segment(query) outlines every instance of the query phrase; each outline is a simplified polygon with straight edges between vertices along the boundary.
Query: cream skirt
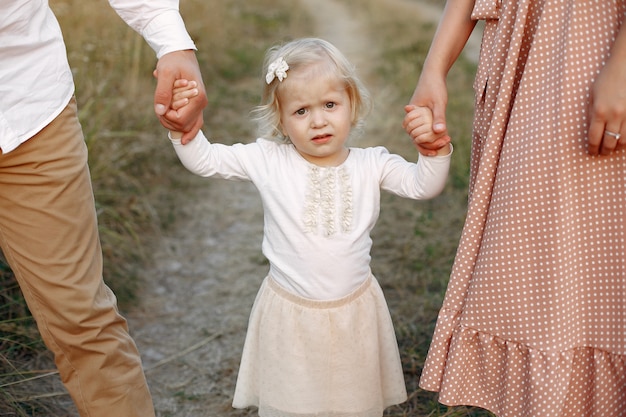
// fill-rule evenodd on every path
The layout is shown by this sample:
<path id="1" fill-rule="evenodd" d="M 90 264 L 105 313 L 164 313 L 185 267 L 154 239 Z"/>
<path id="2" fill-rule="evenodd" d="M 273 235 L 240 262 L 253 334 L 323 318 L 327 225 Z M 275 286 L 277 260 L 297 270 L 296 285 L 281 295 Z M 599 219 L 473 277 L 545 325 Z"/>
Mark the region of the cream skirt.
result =
<path id="1" fill-rule="evenodd" d="M 261 417 L 380 417 L 386 407 L 406 401 L 407 396 L 394 329 L 383 293 L 376 279 L 372 276 L 352 294 L 338 300 L 322 301 L 301 298 L 280 287 L 271 277 L 267 277 L 260 288 L 251 312 L 233 403 L 234 408 L 257 406 Z"/>

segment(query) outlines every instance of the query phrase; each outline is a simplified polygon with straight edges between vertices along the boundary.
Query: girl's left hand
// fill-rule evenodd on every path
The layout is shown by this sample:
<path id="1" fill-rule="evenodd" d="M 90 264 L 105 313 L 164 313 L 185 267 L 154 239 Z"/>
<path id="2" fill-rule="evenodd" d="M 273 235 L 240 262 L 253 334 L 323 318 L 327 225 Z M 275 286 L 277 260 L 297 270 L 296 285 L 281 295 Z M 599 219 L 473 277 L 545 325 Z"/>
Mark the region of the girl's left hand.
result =
<path id="1" fill-rule="evenodd" d="M 446 154 L 449 148 L 450 138 L 446 131 L 439 133 L 434 132 L 433 127 L 433 120 L 431 110 L 426 107 L 411 105 L 406 105 L 404 109 L 406 114 L 402 125 L 411 138 L 414 144 L 420 153 L 425 156 L 432 156 Z"/>

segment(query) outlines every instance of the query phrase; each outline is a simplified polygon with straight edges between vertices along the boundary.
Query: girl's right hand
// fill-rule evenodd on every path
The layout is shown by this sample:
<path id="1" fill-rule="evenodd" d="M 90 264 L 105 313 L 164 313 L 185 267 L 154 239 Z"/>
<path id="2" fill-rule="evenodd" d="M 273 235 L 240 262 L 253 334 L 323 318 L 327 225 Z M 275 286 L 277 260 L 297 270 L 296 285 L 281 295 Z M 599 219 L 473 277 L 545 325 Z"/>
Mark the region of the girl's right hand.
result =
<path id="1" fill-rule="evenodd" d="M 187 105 L 191 98 L 198 96 L 199 92 L 197 82 L 192 80 L 178 79 L 174 83 L 172 94 L 172 98 L 171 107 L 174 110 L 178 110 Z"/>
<path id="2" fill-rule="evenodd" d="M 174 82 L 172 93 L 171 109 L 176 111 L 182 108 L 188 104 L 191 98 L 198 96 L 199 92 L 197 82 L 184 79 L 179 79 Z M 170 138 L 178 140 L 182 139 L 183 133 L 175 130 L 170 130 Z"/>

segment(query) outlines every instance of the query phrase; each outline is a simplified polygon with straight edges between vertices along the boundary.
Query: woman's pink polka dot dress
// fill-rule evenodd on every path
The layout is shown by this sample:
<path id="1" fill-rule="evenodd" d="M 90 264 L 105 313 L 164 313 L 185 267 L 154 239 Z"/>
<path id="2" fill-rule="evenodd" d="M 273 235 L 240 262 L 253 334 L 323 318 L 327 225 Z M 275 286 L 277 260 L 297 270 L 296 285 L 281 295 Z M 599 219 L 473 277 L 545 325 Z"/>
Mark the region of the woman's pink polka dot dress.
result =
<path id="1" fill-rule="evenodd" d="M 487 20 L 475 85 L 477 102 L 474 129 L 468 214 L 446 295 L 420 383 L 424 389 L 440 392 L 439 401 L 449 405 L 474 405 L 486 408 L 501 417 L 626 417 L 626 150 L 595 158 L 586 152 L 587 114 L 592 83 L 610 53 L 616 35 L 625 18 L 626 0 L 477 0 L 472 17 Z"/>

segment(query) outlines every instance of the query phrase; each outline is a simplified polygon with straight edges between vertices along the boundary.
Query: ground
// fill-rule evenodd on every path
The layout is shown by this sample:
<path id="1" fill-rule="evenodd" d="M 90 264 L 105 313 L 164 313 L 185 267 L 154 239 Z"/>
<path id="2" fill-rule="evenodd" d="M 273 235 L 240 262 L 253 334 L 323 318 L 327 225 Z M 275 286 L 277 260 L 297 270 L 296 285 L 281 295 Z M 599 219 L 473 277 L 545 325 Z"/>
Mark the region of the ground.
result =
<path id="1" fill-rule="evenodd" d="M 188 201 L 184 201 L 184 218 L 177 223 L 176 230 L 163 238 L 152 265 L 144 274 L 145 288 L 138 298 L 139 304 L 127 314 L 132 334 L 141 352 L 158 417 L 256 416 L 255 410 L 234 410 L 230 407 L 249 314 L 255 295 L 268 267 L 260 251 L 263 219 L 260 199 L 254 187 L 247 183 L 208 180 L 211 186 L 200 187 Z M 336 44 L 359 67 L 367 68 L 366 61 L 375 58 L 373 47 L 376 43 L 344 3 L 334 0 L 303 1 L 303 5 L 308 7 L 318 30 L 310 35 L 323 37 Z M 409 0 L 392 0 L 421 18 L 437 20 L 440 10 Z"/>

